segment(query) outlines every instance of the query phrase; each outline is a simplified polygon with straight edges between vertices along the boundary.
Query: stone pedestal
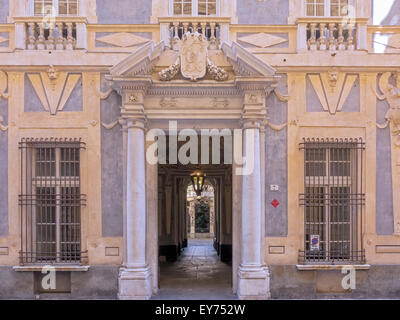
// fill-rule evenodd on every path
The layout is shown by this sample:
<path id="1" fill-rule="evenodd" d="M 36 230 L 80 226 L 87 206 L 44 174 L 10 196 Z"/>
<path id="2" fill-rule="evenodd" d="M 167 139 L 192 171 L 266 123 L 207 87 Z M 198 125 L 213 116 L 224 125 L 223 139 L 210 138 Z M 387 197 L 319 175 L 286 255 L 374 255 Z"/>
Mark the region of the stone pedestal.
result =
<path id="1" fill-rule="evenodd" d="M 119 279 L 118 283 L 119 287 L 119 292 L 118 297 L 122 300 L 149 300 L 152 294 L 151 280 L 149 268 L 146 267 L 142 268 L 138 267 L 138 268 L 129 267 L 131 268 L 121 268 L 119 274 Z"/>

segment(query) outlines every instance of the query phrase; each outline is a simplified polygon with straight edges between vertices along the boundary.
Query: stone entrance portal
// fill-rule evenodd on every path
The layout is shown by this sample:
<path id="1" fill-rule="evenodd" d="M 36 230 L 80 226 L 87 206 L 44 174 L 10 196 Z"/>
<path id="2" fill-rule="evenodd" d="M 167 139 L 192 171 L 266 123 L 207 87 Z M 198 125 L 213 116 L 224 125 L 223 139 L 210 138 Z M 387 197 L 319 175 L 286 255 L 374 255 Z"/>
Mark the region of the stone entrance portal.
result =
<path id="1" fill-rule="evenodd" d="M 276 71 L 235 42 L 231 44 L 223 43 L 220 50 L 209 50 L 205 59 L 207 72 L 203 79 L 200 75 L 187 79 L 180 73 L 179 52 L 170 49 L 161 42 L 159 44 L 147 43 L 126 59 L 111 69 L 109 79 L 122 97 L 121 116 L 118 122 L 123 127 L 124 137 L 124 167 L 126 174 L 125 186 L 124 231 L 124 262 L 119 275 L 119 298 L 124 299 L 148 299 L 158 292 L 159 284 L 158 273 L 159 214 L 159 165 L 145 158 L 149 147 L 154 141 L 147 140 L 150 129 L 167 130 L 169 135 L 177 135 L 181 129 L 196 129 L 238 130 L 242 133 L 239 147 L 234 146 L 232 153 L 251 157 L 251 169 L 246 171 L 245 162 L 232 162 L 231 184 L 232 188 L 232 225 L 232 290 L 241 299 L 265 299 L 269 297 L 269 273 L 265 262 L 264 237 L 264 216 L 262 212 L 261 197 L 265 176 L 260 159 L 264 157 L 264 138 L 263 129 L 267 122 L 266 96 L 275 88 L 271 86 L 277 82 Z M 175 130 L 168 129 L 171 121 L 175 122 Z"/>

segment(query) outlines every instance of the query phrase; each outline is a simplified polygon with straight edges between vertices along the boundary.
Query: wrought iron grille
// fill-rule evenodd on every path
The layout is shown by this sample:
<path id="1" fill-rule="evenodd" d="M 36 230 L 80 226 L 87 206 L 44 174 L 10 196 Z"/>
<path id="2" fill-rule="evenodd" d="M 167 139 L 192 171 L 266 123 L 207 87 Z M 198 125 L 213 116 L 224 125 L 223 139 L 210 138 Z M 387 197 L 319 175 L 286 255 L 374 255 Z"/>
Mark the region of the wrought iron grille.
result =
<path id="1" fill-rule="evenodd" d="M 365 145 L 361 139 L 305 139 L 300 145 L 300 149 L 304 150 L 304 193 L 300 195 L 300 203 L 304 208 L 304 250 L 300 251 L 299 258 L 299 263 L 319 263 L 323 262 L 330 263 L 365 263 L 365 254 L 362 241 L 362 228 L 363 208 L 365 204 L 365 195 L 363 191 L 363 156 Z"/>
<path id="2" fill-rule="evenodd" d="M 33 264 L 80 263 L 85 256 L 81 248 L 81 209 L 85 202 L 85 195 L 81 194 L 80 169 L 80 151 L 85 148 L 85 144 L 79 140 L 73 139 L 22 139 L 19 145 L 20 153 L 21 177 L 19 201 L 21 228 L 21 241 L 20 264 Z"/>

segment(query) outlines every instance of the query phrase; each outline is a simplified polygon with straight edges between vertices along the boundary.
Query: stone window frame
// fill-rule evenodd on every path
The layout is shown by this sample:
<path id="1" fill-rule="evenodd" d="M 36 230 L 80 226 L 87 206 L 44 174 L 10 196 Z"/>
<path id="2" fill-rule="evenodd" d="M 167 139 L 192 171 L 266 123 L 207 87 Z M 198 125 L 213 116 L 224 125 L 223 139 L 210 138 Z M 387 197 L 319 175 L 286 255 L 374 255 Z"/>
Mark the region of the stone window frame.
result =
<path id="1" fill-rule="evenodd" d="M 80 12 L 80 0 L 28 0 L 27 9 L 27 15 L 30 16 L 49 16 L 47 15 L 56 16 L 70 16 L 74 17 L 79 16 Z M 48 14 L 44 13 L 39 15 L 34 13 L 34 7 L 35 1 L 40 1 L 44 3 L 46 2 L 50 2 L 51 1 L 53 5 L 54 13 L 52 14 Z M 67 4 L 72 1 L 76 1 L 77 5 L 77 12 L 76 14 L 72 14 L 66 13 L 68 14 L 60 14 L 59 11 L 59 6 L 61 2 L 66 2 Z"/>
<path id="2" fill-rule="evenodd" d="M 175 14 L 174 11 L 174 0 L 169 0 L 169 15 L 172 16 L 202 16 L 206 17 L 215 16 L 220 16 L 221 8 L 220 9 L 221 1 L 222 0 L 215 0 L 216 4 L 216 14 L 204 15 L 199 15 L 198 12 L 199 2 L 204 0 L 181 0 L 184 2 L 191 2 L 192 8 L 192 13 L 189 15 L 179 14 Z M 206 0 L 208 4 L 208 0 Z"/>

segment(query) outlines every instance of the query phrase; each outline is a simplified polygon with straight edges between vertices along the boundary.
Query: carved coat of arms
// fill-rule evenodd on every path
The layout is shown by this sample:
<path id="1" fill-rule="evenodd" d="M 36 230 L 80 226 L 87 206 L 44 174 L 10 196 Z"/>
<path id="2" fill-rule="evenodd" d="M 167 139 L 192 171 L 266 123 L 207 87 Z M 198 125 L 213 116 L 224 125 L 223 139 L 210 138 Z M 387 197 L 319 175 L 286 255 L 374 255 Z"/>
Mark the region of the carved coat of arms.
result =
<path id="1" fill-rule="evenodd" d="M 189 79 L 193 81 L 204 77 L 207 71 L 207 54 L 208 42 L 204 35 L 196 32 L 194 33 L 187 33 L 184 35 L 180 51 L 181 65 L 181 72 L 184 77 Z"/>

